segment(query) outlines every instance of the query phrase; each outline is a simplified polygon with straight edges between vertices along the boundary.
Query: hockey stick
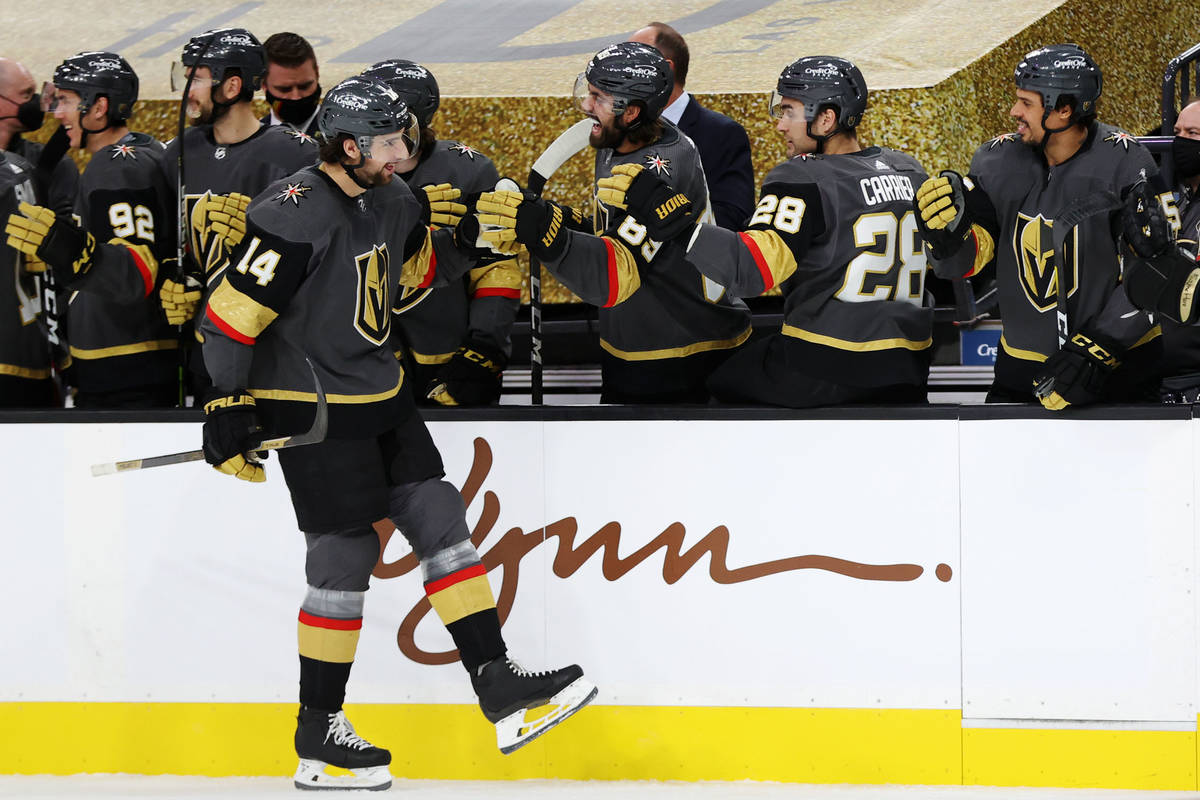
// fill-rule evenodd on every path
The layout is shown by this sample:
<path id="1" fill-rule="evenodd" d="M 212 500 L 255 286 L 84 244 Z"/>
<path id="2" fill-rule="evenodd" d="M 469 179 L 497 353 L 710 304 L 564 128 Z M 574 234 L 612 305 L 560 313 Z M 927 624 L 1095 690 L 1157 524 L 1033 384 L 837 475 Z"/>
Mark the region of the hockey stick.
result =
<path id="1" fill-rule="evenodd" d="M 1082 222 L 1091 217 L 1109 213 L 1121 207 L 1122 202 L 1114 193 L 1107 191 L 1100 191 L 1078 199 L 1056 216 L 1053 223 L 1052 240 L 1055 257 L 1055 273 L 1057 300 L 1057 309 L 1056 316 L 1058 345 L 1061 350 L 1070 336 L 1068 309 L 1068 288 L 1065 273 L 1067 259 L 1066 244 L 1071 235 Z"/>
<path id="2" fill-rule="evenodd" d="M 540 196 L 548 180 L 565 162 L 588 146 L 592 119 L 583 119 L 571 126 L 557 137 L 536 160 L 530 170 L 526 188 L 536 196 Z M 541 265 L 530 255 L 530 358 L 531 402 L 535 405 L 543 404 L 543 375 L 541 318 L 542 314 L 541 289 Z"/>
<path id="3" fill-rule="evenodd" d="M 325 439 L 328 426 L 328 416 L 326 396 L 311 362 L 308 363 L 313 373 L 317 403 L 313 424 L 306 433 L 269 439 L 254 447 L 252 451 L 264 451 L 285 449 L 319 443 Z M 151 468 L 204 460 L 204 450 L 193 450 L 171 454 L 117 462 L 92 465 L 91 472 L 94 477 Z"/>

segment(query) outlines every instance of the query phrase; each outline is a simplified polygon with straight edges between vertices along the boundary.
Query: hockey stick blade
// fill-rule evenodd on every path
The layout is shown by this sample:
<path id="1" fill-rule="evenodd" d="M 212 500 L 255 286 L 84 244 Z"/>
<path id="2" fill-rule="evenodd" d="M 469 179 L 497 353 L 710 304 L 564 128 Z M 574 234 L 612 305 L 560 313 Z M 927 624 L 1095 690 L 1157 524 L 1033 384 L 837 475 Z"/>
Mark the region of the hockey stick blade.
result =
<path id="1" fill-rule="evenodd" d="M 313 367 L 309 361 L 313 375 L 317 405 L 312 426 L 304 433 L 265 440 L 256 447 L 254 451 L 278 450 L 318 443 L 325 439 L 328 426 L 328 413 L 326 395 Z M 91 472 L 93 477 L 204 460 L 203 450 L 193 450 L 177 453 L 131 460 L 91 465 Z"/>
<path id="2" fill-rule="evenodd" d="M 535 161 L 531 168 L 526 187 L 535 194 L 540 195 L 546 183 L 555 172 L 572 157 L 588 146 L 591 128 L 593 124 L 592 119 L 583 119 L 571 126 L 558 136 Z"/>

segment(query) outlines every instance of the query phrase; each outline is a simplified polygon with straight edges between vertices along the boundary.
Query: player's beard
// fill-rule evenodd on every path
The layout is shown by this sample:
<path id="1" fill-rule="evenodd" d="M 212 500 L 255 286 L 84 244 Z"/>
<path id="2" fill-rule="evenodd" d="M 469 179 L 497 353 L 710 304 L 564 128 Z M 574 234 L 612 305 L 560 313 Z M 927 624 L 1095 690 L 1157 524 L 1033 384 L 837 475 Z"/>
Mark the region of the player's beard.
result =
<path id="1" fill-rule="evenodd" d="M 589 143 L 594 149 L 616 148 L 623 143 L 625 136 L 625 131 L 617 127 L 615 119 L 604 122 L 597 119 L 596 121 L 600 126 L 600 132 L 589 135 Z"/>
<path id="2" fill-rule="evenodd" d="M 196 116 L 188 115 L 189 123 L 192 126 L 196 126 L 214 124 L 227 114 L 232 105 L 218 105 L 209 100 L 206 104 L 196 103 L 197 112 Z"/>

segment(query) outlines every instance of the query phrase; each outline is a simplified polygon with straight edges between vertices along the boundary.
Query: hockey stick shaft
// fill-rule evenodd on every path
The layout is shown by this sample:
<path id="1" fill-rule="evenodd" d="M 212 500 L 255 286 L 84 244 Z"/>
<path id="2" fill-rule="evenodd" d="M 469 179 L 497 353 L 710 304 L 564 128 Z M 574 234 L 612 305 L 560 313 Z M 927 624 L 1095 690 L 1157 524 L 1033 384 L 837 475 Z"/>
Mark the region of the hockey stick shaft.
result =
<path id="1" fill-rule="evenodd" d="M 265 451 L 285 449 L 319 443 L 325 439 L 328 428 L 328 412 L 326 395 L 310 360 L 309 366 L 313 376 L 317 401 L 313 424 L 305 433 L 265 440 L 253 448 L 253 451 Z M 91 472 L 94 477 L 204 460 L 204 450 L 193 450 L 158 456 L 92 465 Z"/>
<path id="2" fill-rule="evenodd" d="M 1067 280 L 1067 243 L 1080 224 L 1092 217 L 1108 214 L 1121 207 L 1121 201 L 1113 192 L 1099 191 L 1078 199 L 1056 216 L 1053 223 L 1052 240 L 1055 257 L 1055 273 L 1057 302 L 1056 317 L 1057 338 L 1059 349 L 1063 347 L 1071 334 L 1068 307 L 1068 296 L 1071 288 Z M 1076 250 L 1075 259 L 1079 258 Z"/>
<path id="3" fill-rule="evenodd" d="M 592 120 L 584 119 L 574 124 L 556 138 L 533 164 L 527 182 L 527 189 L 539 197 L 548 181 L 565 162 L 588 146 Z M 531 256 L 530 261 L 530 362 L 531 402 L 535 405 L 542 405 L 543 399 L 541 264 Z"/>

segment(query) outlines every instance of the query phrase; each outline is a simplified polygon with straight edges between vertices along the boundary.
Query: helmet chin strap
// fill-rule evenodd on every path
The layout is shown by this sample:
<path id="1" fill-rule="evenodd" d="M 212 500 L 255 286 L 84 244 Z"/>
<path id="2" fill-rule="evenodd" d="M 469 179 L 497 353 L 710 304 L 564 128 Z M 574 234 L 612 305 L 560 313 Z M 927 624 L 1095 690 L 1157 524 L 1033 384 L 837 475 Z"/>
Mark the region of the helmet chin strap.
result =
<path id="1" fill-rule="evenodd" d="M 372 188 L 370 184 L 363 182 L 356 174 L 356 170 L 364 166 L 368 156 L 361 146 L 359 146 L 360 157 L 357 163 L 349 164 L 345 162 L 341 162 L 341 166 L 354 184 L 365 190 L 369 190 Z"/>
<path id="2" fill-rule="evenodd" d="M 85 148 L 87 139 L 90 134 L 99 134 L 113 127 L 113 123 L 107 115 L 105 117 L 105 123 L 102 128 L 94 130 L 86 128 L 83 123 L 84 118 L 90 107 L 89 108 L 81 109 L 79 118 L 80 142 L 80 149 Z"/>
<path id="3" fill-rule="evenodd" d="M 824 135 L 816 134 L 813 129 L 814 120 L 808 120 L 806 123 L 806 134 L 817 143 L 815 153 L 820 154 L 824 153 L 825 145 L 828 140 L 841 131 L 836 127 L 828 133 Z"/>

